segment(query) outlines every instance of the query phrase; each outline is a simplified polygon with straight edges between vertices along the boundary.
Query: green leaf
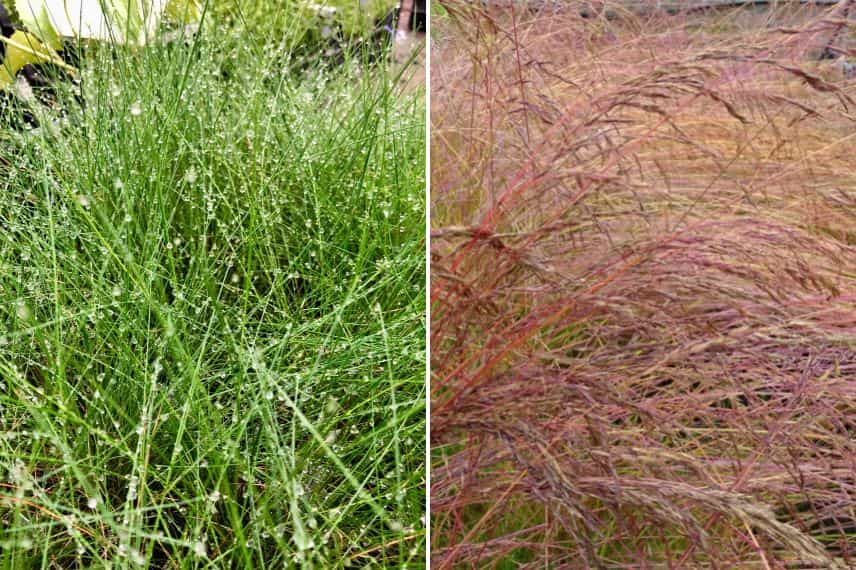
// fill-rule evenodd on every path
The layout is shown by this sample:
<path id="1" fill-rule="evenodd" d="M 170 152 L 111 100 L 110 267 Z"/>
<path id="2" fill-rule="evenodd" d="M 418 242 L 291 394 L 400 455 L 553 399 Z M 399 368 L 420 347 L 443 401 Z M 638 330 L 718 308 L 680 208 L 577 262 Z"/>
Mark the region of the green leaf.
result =
<path id="1" fill-rule="evenodd" d="M 28 30 L 36 35 L 47 45 L 54 49 L 61 49 L 60 35 L 55 28 L 51 20 L 48 10 L 47 4 L 39 0 L 30 1 L 24 0 L 18 10 L 21 20 Z"/>

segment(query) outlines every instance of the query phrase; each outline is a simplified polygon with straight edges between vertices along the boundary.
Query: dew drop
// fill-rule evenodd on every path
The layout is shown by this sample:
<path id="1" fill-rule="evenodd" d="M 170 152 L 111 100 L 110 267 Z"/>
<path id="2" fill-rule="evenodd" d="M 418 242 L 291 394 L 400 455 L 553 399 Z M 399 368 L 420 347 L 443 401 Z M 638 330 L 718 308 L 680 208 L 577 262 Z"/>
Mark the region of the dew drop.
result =
<path id="1" fill-rule="evenodd" d="M 388 521 L 388 526 L 392 532 L 399 532 L 403 531 L 404 527 L 399 521 L 393 520 Z"/>
<path id="2" fill-rule="evenodd" d="M 29 321 L 32 315 L 30 308 L 22 301 L 18 301 L 16 309 L 16 315 L 20 320 L 25 321 Z"/>

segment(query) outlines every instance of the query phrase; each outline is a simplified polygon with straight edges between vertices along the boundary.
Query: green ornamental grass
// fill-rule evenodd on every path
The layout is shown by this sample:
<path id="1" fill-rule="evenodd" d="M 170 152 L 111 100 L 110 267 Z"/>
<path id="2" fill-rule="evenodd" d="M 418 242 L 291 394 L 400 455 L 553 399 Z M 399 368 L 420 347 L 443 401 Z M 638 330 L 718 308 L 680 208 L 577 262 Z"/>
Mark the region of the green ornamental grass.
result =
<path id="1" fill-rule="evenodd" d="M 319 63 L 298 76 L 289 72 L 288 49 L 204 29 L 194 40 L 139 49 L 99 48 L 83 54 L 79 95 L 61 87 L 55 108 L 30 107 L 40 126 L 31 130 L 0 130 L 0 568 L 160 568 L 417 567 L 424 564 L 425 413 L 424 94 L 401 92 L 385 64 L 368 65 L 357 54 L 334 68 Z"/>

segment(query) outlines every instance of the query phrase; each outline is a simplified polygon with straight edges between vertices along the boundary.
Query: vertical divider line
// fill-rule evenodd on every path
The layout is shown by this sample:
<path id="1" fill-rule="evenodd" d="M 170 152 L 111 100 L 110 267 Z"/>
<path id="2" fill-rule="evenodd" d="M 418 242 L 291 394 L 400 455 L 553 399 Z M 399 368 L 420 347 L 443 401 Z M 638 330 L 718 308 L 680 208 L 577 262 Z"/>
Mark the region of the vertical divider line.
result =
<path id="1" fill-rule="evenodd" d="M 431 406 L 430 360 L 431 348 L 430 332 L 431 324 L 431 267 L 430 263 L 431 199 L 431 149 L 430 143 L 431 123 L 431 19 L 431 0 L 426 0 L 425 75 L 425 99 L 426 105 L 425 126 L 425 259 L 426 267 L 425 274 L 426 278 L 425 311 L 425 392 L 426 396 L 425 449 L 425 543 L 426 567 L 431 568 L 431 511 L 430 500 L 431 478 L 431 442 L 430 438 Z"/>

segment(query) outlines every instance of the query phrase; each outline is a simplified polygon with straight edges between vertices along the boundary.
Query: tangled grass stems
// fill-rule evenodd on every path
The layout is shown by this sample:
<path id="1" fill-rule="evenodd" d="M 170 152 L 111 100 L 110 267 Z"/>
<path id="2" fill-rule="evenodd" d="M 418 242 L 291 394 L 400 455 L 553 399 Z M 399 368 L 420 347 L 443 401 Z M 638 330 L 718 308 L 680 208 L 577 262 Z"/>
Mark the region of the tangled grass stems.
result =
<path id="1" fill-rule="evenodd" d="M 666 567 L 849 567 L 856 555 L 854 418 L 856 413 L 856 198 L 851 154 L 853 86 L 834 64 L 816 60 L 840 21 L 839 9 L 784 5 L 774 10 L 663 13 L 653 9 L 634 16 L 613 3 L 610 18 L 585 16 L 583 3 L 566 2 L 558 12 L 446 2 L 436 21 L 432 95 L 432 498 L 434 559 L 440 567 L 514 563 L 528 567 L 613 568 Z"/>

